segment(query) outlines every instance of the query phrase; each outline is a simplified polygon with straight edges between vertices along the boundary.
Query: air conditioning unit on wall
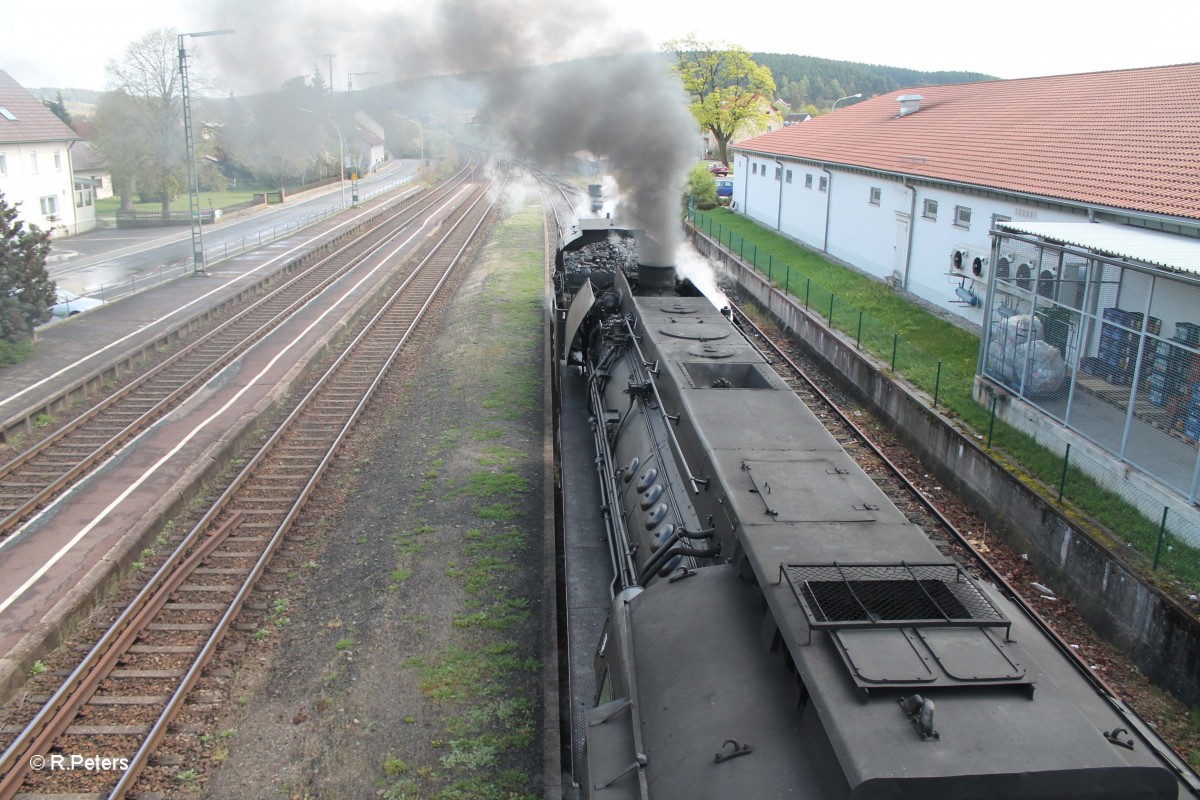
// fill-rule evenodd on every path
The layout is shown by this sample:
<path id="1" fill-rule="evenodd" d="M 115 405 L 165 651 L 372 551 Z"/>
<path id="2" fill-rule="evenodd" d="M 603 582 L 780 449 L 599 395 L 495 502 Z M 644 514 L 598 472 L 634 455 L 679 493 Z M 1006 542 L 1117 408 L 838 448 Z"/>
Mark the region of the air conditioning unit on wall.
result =
<path id="1" fill-rule="evenodd" d="M 974 248 L 968 249 L 968 261 L 964 268 L 964 272 L 967 272 L 975 278 L 986 278 L 987 272 L 987 267 L 990 255 L 990 251 Z"/>
<path id="2" fill-rule="evenodd" d="M 951 269 L 956 272 L 964 272 L 969 270 L 970 258 L 969 248 L 964 245 L 958 245 L 951 249 L 950 259 Z"/>

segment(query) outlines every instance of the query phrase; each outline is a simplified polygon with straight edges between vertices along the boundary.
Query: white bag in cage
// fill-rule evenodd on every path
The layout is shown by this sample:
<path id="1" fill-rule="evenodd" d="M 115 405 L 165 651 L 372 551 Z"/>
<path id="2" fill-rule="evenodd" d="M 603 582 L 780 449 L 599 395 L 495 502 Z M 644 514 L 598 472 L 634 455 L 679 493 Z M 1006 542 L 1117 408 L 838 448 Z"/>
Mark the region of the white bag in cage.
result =
<path id="1" fill-rule="evenodd" d="M 996 320 L 994 326 L 993 344 L 998 344 L 1002 351 L 1009 352 L 1014 348 L 1031 340 L 1042 340 L 1042 325 L 1040 320 L 1035 316 L 1028 314 L 1020 314 Z"/>
<path id="2" fill-rule="evenodd" d="M 1017 347 L 1012 365 L 1014 369 L 1013 379 L 1019 383 L 1018 375 L 1021 369 L 1026 369 L 1023 389 L 1025 393 L 1035 395 L 1051 393 L 1058 390 L 1064 383 L 1066 370 L 1065 363 L 1061 353 L 1056 347 L 1044 341 L 1037 340 Z"/>

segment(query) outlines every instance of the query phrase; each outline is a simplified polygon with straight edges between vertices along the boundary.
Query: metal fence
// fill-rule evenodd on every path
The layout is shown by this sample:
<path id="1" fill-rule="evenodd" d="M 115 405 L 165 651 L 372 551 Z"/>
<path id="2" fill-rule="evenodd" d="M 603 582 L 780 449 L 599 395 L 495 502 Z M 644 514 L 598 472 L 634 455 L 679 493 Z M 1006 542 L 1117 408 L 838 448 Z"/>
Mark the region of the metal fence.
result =
<path id="1" fill-rule="evenodd" d="M 204 251 L 204 263 L 209 266 L 269 244 L 323 220 L 343 210 L 340 203 L 335 203 L 284 225 L 274 225 L 238 239 L 205 246 Z M 192 258 L 186 257 L 132 275 L 118 282 L 101 283 L 98 287 L 90 287 L 84 295 L 105 301 L 109 301 L 138 292 L 190 273 L 193 269 Z M 412 182 L 413 177 L 403 177 L 380 185 L 360 194 L 359 203 L 363 202 Z"/>
<path id="2" fill-rule="evenodd" d="M 1108 271 L 1081 295 L 1077 272 L 1057 267 L 1035 270 L 1042 256 L 1011 260 L 1009 277 L 996 282 L 1008 295 L 993 306 L 1008 308 L 990 337 L 984 373 L 1060 423 L 1087 421 L 1095 403 L 1107 403 L 1119 419 L 1099 418 L 1090 430 L 1098 441 L 1095 453 L 1077 446 L 1054 430 L 1018 414 L 1001 417 L 996 402 L 987 407 L 974 400 L 975 364 L 949 363 L 905 338 L 899 331 L 848 302 L 804 272 L 700 211 L 688 210 L 690 224 L 818 316 L 928 395 L 933 406 L 947 407 L 977 432 L 977 438 L 989 447 L 1006 453 L 1053 491 L 1116 533 L 1122 544 L 1153 568 L 1169 567 L 1191 585 L 1200 589 L 1200 525 L 1191 503 L 1164 501 L 1164 494 L 1141 490 L 1103 457 L 1105 451 L 1126 461 L 1150 447 L 1141 437 L 1142 426 L 1163 425 L 1162 409 L 1176 407 L 1174 399 L 1158 406 L 1160 386 L 1140 364 L 1149 364 L 1144 355 L 1165 340 L 1152 322 L 1104 317 L 1105 299 L 1113 297 L 1119 277 Z M 1087 370 L 1102 371 L 1098 363 L 1082 360 L 1083 368 L 1068 375 L 1060 369 L 1067 360 L 1095 357 L 1108 324 L 1137 341 L 1127 347 L 1129 385 L 1123 389 L 1125 401 L 1114 395 L 1120 388 Z M 1197 458 L 1195 436 L 1188 440 L 1189 418 L 1185 413 L 1181 428 L 1176 414 L 1171 432 L 1158 430 L 1172 439 L 1182 465 L 1167 469 L 1159 452 L 1145 452 L 1146 461 L 1158 465 L 1145 471 L 1154 477 L 1173 469 L 1171 487 L 1193 487 Z M 1174 365 L 1200 355 L 1198 348 L 1172 339 L 1166 359 Z M 1082 385 L 1095 387 L 1094 382 L 1107 383 L 1109 398 L 1093 398 L 1077 390 Z M 1179 404 L 1187 400 L 1200 408 L 1200 392 L 1195 396 L 1175 391 Z M 1159 418 L 1145 420 L 1135 412 L 1158 408 Z M 1095 298 L 1091 311 L 1086 311 L 1082 296 Z M 1047 346 L 1060 354 L 1058 363 L 1049 352 Z M 1193 424 L 1200 429 L 1200 409 Z"/>

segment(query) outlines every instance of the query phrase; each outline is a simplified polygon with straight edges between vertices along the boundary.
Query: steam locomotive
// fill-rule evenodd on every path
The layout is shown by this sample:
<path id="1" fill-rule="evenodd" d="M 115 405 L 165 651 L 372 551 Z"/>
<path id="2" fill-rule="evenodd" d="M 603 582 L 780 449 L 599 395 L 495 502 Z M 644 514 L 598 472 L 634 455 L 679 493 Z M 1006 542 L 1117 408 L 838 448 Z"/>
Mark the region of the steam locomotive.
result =
<path id="1" fill-rule="evenodd" d="M 1152 745 L 1153 733 L 1124 714 L 1119 703 L 1099 693 L 1014 602 L 943 554 L 890 502 L 731 322 L 705 298 L 678 295 L 673 267 L 637 263 L 639 234 L 602 220 L 582 223 L 559 245 L 554 276 L 560 373 L 575 384 L 575 403 L 566 389 L 561 422 L 590 428 L 592 474 L 563 476 L 565 494 L 588 488 L 603 528 L 611 574 L 607 613 L 593 642 L 574 646 L 573 660 L 591 661 L 586 700 L 574 723 L 576 792 L 583 799 L 669 800 L 1044 798 L 1173 798 L 1191 795 L 1179 765 Z M 567 582 L 585 580 L 594 569 L 567 565 Z M 567 617 L 587 617 L 567 604 Z"/>

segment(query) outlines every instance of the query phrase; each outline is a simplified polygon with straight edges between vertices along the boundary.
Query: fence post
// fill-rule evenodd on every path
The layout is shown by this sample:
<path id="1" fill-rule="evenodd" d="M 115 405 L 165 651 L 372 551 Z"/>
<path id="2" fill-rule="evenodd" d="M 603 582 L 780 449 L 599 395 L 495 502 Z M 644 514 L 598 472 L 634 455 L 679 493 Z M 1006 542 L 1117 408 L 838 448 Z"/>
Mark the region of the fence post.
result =
<path id="1" fill-rule="evenodd" d="M 1071 445 L 1068 443 L 1065 451 L 1058 496 L 1058 502 L 1062 503 L 1065 487 L 1065 483 L 1068 470 Z"/>
<path id="2" fill-rule="evenodd" d="M 858 326 L 856 342 L 856 349 L 861 349 L 861 339 L 863 320 L 863 311 L 860 310 L 858 318 Z"/>
<path id="3" fill-rule="evenodd" d="M 999 395 L 994 395 L 992 400 L 988 433 L 987 445 L 990 449 L 992 445 L 995 418 Z"/>
<path id="4" fill-rule="evenodd" d="M 1164 506 L 1158 539 L 1152 569 L 1156 571 L 1158 568 L 1160 555 L 1164 539 L 1165 539 L 1166 524 L 1169 508 L 1168 506 Z"/>
<path id="5" fill-rule="evenodd" d="M 768 284 L 771 285 L 772 284 L 773 262 L 773 254 L 769 254 L 768 273 Z"/>
<path id="6" fill-rule="evenodd" d="M 835 298 L 835 294 L 831 292 L 831 296 L 830 305 L 829 311 L 827 319 L 828 324 L 832 329 L 833 323 L 833 318 Z"/>
<path id="7" fill-rule="evenodd" d="M 896 365 L 898 345 L 898 333 L 894 333 L 893 338 L 893 347 L 891 363 L 891 368 L 894 373 L 896 369 Z"/>
<path id="8" fill-rule="evenodd" d="M 757 246 L 755 243 L 753 246 L 753 265 L 756 266 L 757 264 Z M 745 240 L 743 238 L 743 245 Z M 743 258 L 744 260 L 744 253 Z"/>
<path id="9" fill-rule="evenodd" d="M 785 265 L 785 295 L 790 295 L 790 265 Z"/>
<path id="10" fill-rule="evenodd" d="M 942 363 L 939 359 L 937 363 L 937 370 L 935 380 L 935 389 L 933 403 L 934 408 L 938 405 L 940 389 L 940 379 L 942 367 Z"/>
<path id="11" fill-rule="evenodd" d="M 811 284 L 811 278 L 806 278 L 805 307 L 806 311 L 809 310 L 809 304 Z"/>

